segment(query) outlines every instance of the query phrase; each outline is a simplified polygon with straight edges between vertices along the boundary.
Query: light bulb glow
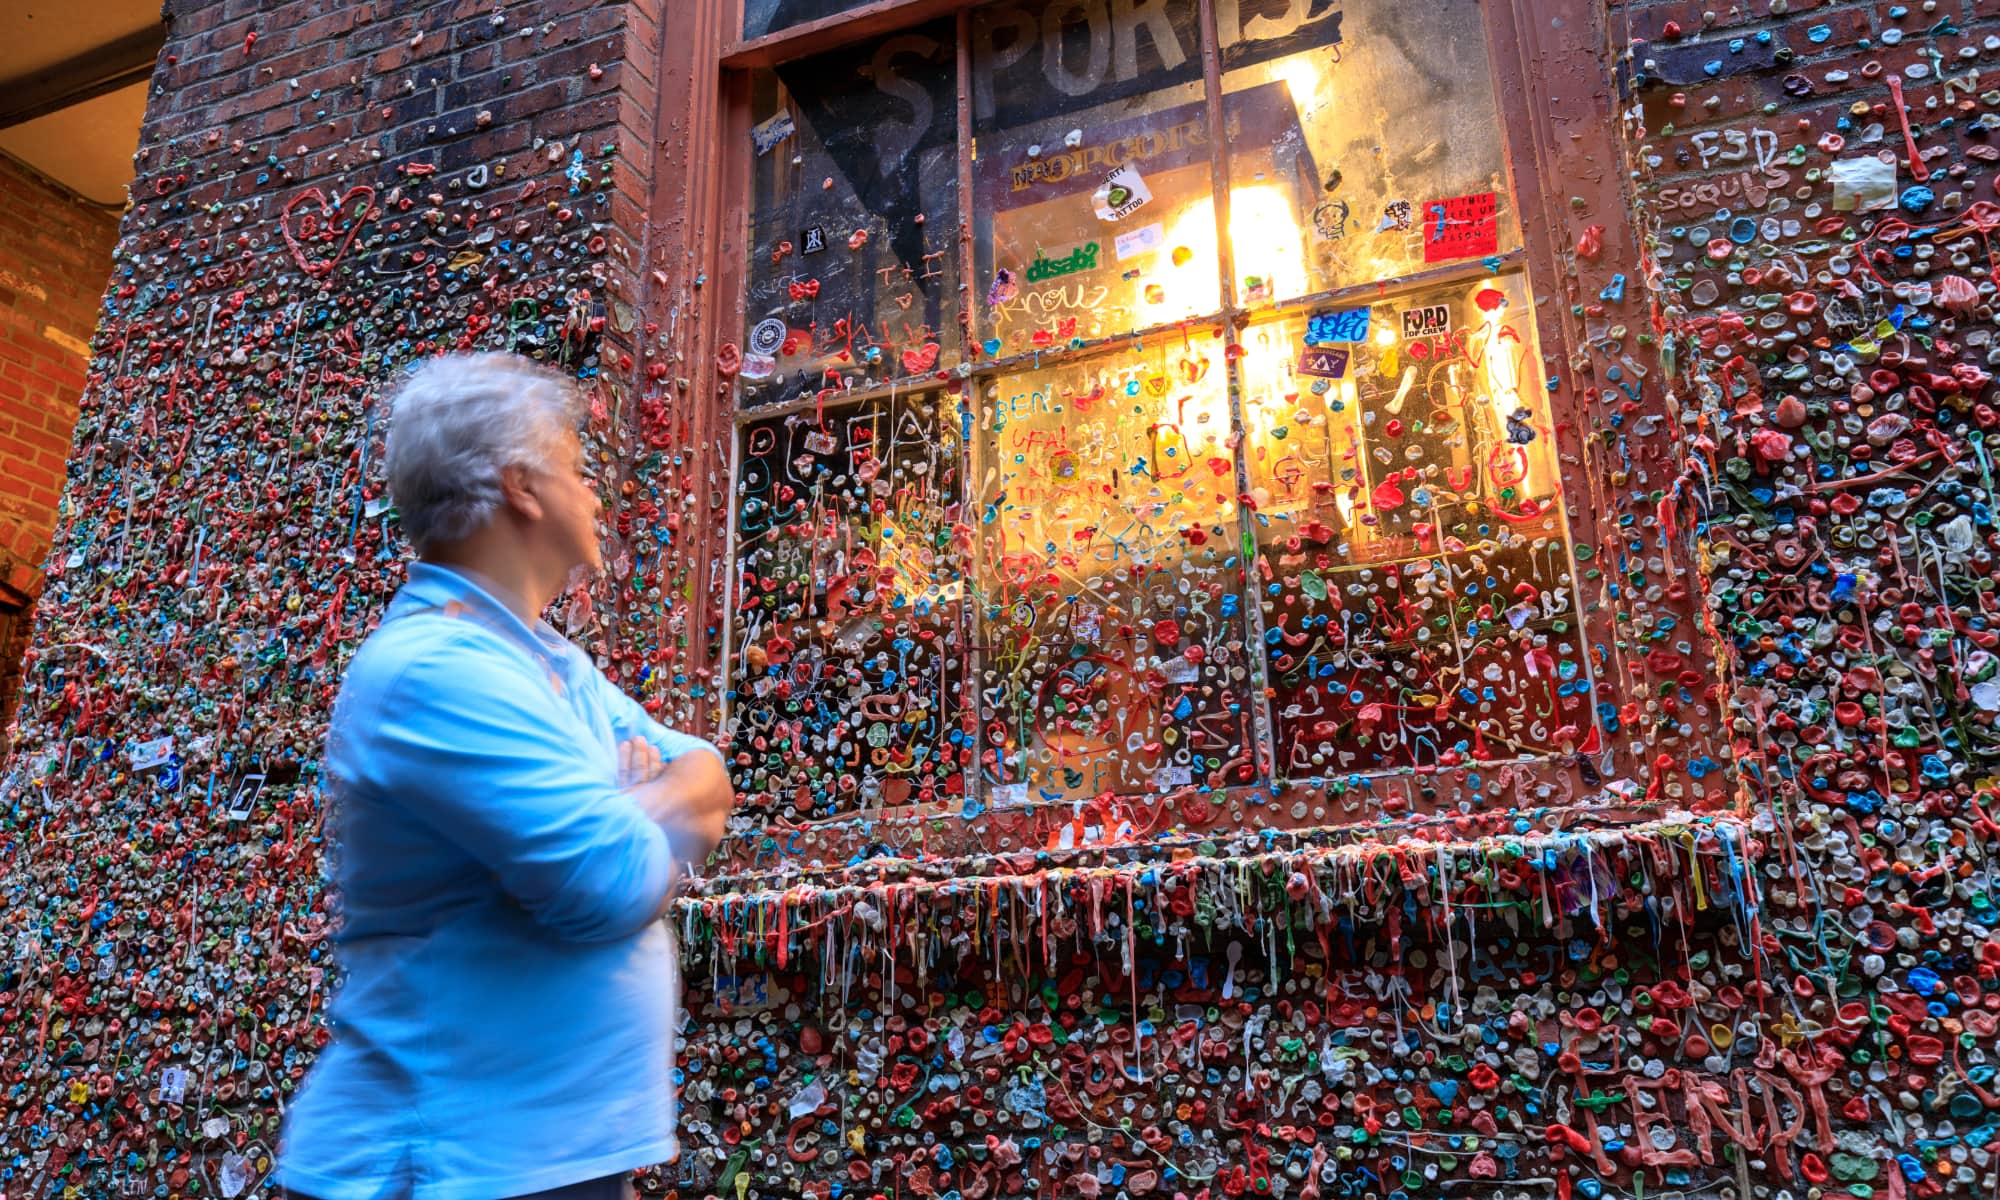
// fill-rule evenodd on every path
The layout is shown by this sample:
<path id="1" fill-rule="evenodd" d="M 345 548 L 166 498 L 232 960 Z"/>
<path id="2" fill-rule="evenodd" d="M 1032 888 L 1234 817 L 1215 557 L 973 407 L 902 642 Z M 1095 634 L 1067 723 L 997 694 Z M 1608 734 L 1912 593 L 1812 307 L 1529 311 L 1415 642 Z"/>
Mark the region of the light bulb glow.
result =
<path id="1" fill-rule="evenodd" d="M 1303 232 L 1294 209 L 1280 189 L 1264 184 L 1231 189 L 1231 246 L 1239 297 L 1252 303 L 1304 295 L 1310 289 Z M 1165 289 L 1167 307 L 1182 312 L 1209 312 L 1221 306 L 1216 267 L 1217 248 L 1213 202 L 1204 199 L 1185 208 L 1168 229 L 1168 246 L 1188 252 L 1181 263 L 1165 263 L 1157 274 Z"/>
<path id="2" fill-rule="evenodd" d="M 1297 55 L 1278 62 L 1273 68 L 1273 75 L 1284 82 L 1296 111 L 1303 117 L 1310 115 L 1317 106 L 1316 92 L 1320 77 L 1320 73 L 1309 55 Z"/>
<path id="3" fill-rule="evenodd" d="M 1305 294 L 1309 289 L 1302 232 L 1291 205 L 1277 188 L 1265 185 L 1233 189 L 1231 193 L 1231 243 L 1239 295 L 1245 299 L 1276 300 Z"/>

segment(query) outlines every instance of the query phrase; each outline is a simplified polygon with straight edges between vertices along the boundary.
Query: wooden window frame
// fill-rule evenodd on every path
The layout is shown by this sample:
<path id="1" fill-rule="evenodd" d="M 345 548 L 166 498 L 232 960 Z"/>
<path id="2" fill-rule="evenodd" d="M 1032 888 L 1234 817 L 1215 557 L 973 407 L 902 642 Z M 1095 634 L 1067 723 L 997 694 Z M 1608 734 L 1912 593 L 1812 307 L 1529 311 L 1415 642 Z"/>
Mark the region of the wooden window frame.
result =
<path id="1" fill-rule="evenodd" d="M 1663 418 L 1672 411 L 1663 378 L 1611 380 L 1593 373 L 1650 357 L 1644 281 L 1633 268 L 1618 299 L 1583 281 L 1644 258 L 1629 194 L 1605 15 L 1599 0 L 1498 0 L 1480 7 L 1522 246 L 1504 256 L 1527 275 L 1546 372 L 1560 383 L 1549 398 L 1570 543 L 1595 548 L 1601 575 L 1573 580 L 1594 710 L 1608 703 L 1621 710 L 1622 726 L 1589 761 L 1551 756 L 1366 773 L 1357 794 L 1335 795 L 1295 782 L 1270 795 L 1272 735 L 1267 710 L 1251 731 L 1261 780 L 1191 804 L 1182 794 L 1172 820 L 1192 844 L 1267 829 L 1330 829 L 1330 836 L 1452 838 L 1559 829 L 1624 827 L 1652 820 L 1673 809 L 1741 802 L 1692 777 L 1689 764 L 1725 757 L 1723 692 L 1689 546 L 1664 518 L 1649 529 L 1629 499 L 1634 482 L 1663 491 L 1678 471 L 1672 422 L 1660 419 L 1650 431 L 1622 426 L 1642 408 Z M 746 316 L 750 174 L 750 73 L 949 16 L 957 18 L 959 145 L 970 143 L 968 18 L 988 0 L 884 0 L 752 39 L 742 39 L 742 0 L 693 0 L 698 36 L 663 50 L 666 78 L 679 66 L 698 100 L 682 132 L 688 164 L 713 164 L 682 193 L 706 198 L 685 227 L 692 262 L 708 264 L 715 282 L 701 313 L 696 362 L 711 363 L 715 348 L 739 340 Z M 966 857 L 1040 852 L 1052 830 L 1073 819 L 1066 801 L 961 814 L 955 802 L 772 825 L 725 852 L 732 866 L 754 873 L 774 865 L 774 854 L 836 866 L 869 845 L 909 855 Z M 728 612 L 736 583 L 733 540 L 706 546 L 698 578 L 723 578 L 720 614 L 701 596 L 694 623 L 713 643 L 696 647 L 719 689 L 729 689 Z M 692 422 L 712 474 L 732 470 L 738 426 L 797 406 L 773 405 L 738 411 L 733 388 L 710 386 L 693 393 L 716 398 Z M 1648 574 L 1649 611 L 1673 618 L 1675 636 L 1646 638 L 1628 628 L 1621 615 L 1628 580 L 1609 578 L 1630 542 L 1665 566 Z M 1219 104 L 1210 104 L 1211 173 L 1217 228 L 1228 230 L 1229 187 Z M 1378 292 L 1374 281 L 1254 310 L 1260 318 L 1321 308 Z M 1218 235 L 1224 323 L 1241 331 L 1254 311 L 1237 303 L 1228 237 Z M 970 162 L 960 156 L 960 281 L 973 275 Z M 1484 273 L 1475 261 L 1385 280 L 1399 290 Z M 1206 33 L 1202 46 L 1205 95 L 1223 95 L 1219 51 Z M 1134 334 L 1123 332 L 1070 352 L 1041 354 L 1042 365 L 1083 359 Z M 976 363 L 979 378 L 1022 366 L 1011 356 Z M 1603 781 L 1634 780 L 1643 792 L 1608 798 Z M 842 393 L 842 406 L 892 389 L 886 383 Z M 735 528 L 733 472 L 720 514 Z M 1199 0 L 1202 29 L 1214 30 L 1213 0 Z M 1626 328 L 1626 337 L 1607 345 L 1605 326 Z"/>

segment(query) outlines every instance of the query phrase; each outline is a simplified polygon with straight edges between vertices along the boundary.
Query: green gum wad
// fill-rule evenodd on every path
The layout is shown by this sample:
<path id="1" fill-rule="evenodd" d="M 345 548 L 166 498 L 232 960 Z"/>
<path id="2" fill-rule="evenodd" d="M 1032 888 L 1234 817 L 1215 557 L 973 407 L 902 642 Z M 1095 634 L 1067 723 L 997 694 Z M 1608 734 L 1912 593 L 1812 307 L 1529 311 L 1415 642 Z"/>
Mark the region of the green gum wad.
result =
<path id="1" fill-rule="evenodd" d="M 1864 1181 L 1876 1178 L 1879 1168 L 1878 1163 L 1870 1157 L 1835 1150 L 1829 1157 L 1829 1165 L 1833 1175 L 1843 1181 Z"/>

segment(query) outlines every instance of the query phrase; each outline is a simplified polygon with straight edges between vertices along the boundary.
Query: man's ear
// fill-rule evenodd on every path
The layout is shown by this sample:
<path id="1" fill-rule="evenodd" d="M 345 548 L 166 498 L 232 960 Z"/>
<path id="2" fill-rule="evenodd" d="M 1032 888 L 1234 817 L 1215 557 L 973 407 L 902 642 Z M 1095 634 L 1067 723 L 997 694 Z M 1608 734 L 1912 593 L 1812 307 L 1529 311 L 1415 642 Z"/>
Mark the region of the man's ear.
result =
<path id="1" fill-rule="evenodd" d="M 528 520 L 535 521 L 540 520 L 544 514 L 543 503 L 536 490 L 537 479 L 535 474 L 528 466 L 517 464 L 503 468 L 501 479 L 501 489 L 504 502 L 511 511 Z"/>

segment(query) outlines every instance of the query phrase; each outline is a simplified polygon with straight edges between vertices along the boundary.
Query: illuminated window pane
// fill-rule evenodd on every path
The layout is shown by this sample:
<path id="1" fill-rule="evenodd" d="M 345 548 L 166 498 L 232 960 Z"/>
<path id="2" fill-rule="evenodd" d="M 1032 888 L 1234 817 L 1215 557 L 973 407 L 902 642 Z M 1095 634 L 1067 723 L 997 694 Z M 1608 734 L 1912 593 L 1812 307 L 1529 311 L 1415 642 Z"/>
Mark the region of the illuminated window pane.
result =
<path id="1" fill-rule="evenodd" d="M 1094 822 L 1155 831 L 1272 772 L 1291 781 L 1598 749 L 1562 488 L 1527 282 L 1505 256 L 1520 249 L 1479 6 L 1460 0 L 1210 0 L 1224 93 L 1215 105 L 1202 74 L 1201 0 L 1018 0 L 976 7 L 964 18 L 969 79 L 958 77 L 957 22 L 939 21 L 752 76 L 753 186 L 742 372 L 731 685 L 737 781 L 771 819 L 811 820 L 917 804 L 942 812 L 1111 797 Z M 851 9 L 847 0 L 745 0 L 752 34 Z M 1227 203 L 1216 196 L 1210 118 L 1220 123 Z M 847 389 L 897 380 L 896 397 L 844 403 Z M 1337 310 L 1324 292 L 1349 288 L 1372 303 Z M 947 366 L 966 395 L 929 394 Z"/>
<path id="2" fill-rule="evenodd" d="M 1246 455 L 1252 487 L 1279 775 L 1290 778 L 1575 750 L 1592 729 L 1558 470 L 1527 284 L 1518 274 L 1400 294 L 1359 308 L 1254 324 L 1245 331 L 1242 368 Z"/>
<path id="3" fill-rule="evenodd" d="M 946 21 L 758 73 L 753 79 L 752 187 L 748 287 L 739 379 L 742 404 L 753 407 L 897 377 L 923 377 L 958 360 L 959 350 L 957 237 L 956 56 L 953 25 Z"/>
<path id="4" fill-rule="evenodd" d="M 864 808 L 940 801 L 963 790 L 957 757 L 960 657 L 956 625 L 964 574 L 958 522 L 960 447 L 950 422 L 940 423 L 940 397 L 925 394 L 759 421 L 742 428 L 735 542 L 737 570 L 731 701 L 735 723 L 736 780 L 768 818 L 828 817 Z"/>
<path id="5" fill-rule="evenodd" d="M 1168 323 L 1221 307 L 1196 0 L 1162 0 L 1138 6 L 1051 0 L 981 9 L 971 21 L 975 245 L 978 327 L 985 354 L 1004 355 Z"/>
<path id="6" fill-rule="evenodd" d="M 1227 1 L 1217 3 L 1218 34 L 1224 49 L 1225 115 L 1241 131 L 1228 137 L 1232 246 L 1239 302 L 1255 305 L 1398 276 L 1451 262 L 1483 258 L 1519 245 L 1518 223 L 1505 180 L 1504 145 L 1489 70 L 1481 6 L 1456 0 L 1350 0 L 1331 10 L 1298 2 L 1267 16 Z"/>
<path id="7" fill-rule="evenodd" d="M 1034 371 L 985 382 L 977 399 L 979 485 L 972 513 L 980 572 L 975 607 L 980 628 L 982 765 L 993 802 L 1152 792 L 1254 779 L 1235 478 L 1221 346 L 1207 335 L 1124 351 L 1089 363 Z"/>

